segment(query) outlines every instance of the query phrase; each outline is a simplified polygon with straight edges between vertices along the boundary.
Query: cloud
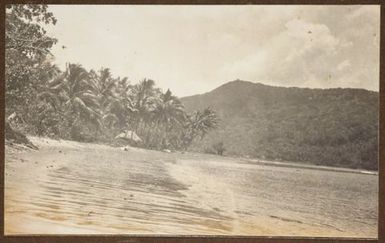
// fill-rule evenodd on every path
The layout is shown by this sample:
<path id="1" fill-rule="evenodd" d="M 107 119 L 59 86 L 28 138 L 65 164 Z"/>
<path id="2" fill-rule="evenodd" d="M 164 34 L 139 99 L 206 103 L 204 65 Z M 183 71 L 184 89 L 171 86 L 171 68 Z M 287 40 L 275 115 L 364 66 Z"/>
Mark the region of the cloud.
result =
<path id="1" fill-rule="evenodd" d="M 307 13 L 303 15 L 294 12 L 289 20 L 282 24 L 285 28 L 278 32 L 262 45 L 259 51 L 254 52 L 224 68 L 228 76 L 240 75 L 239 78 L 281 86 L 293 86 L 317 88 L 340 87 L 352 87 L 378 90 L 379 78 L 379 62 L 378 57 L 379 53 L 377 36 L 379 32 L 379 13 L 378 8 L 369 8 L 366 6 L 347 11 L 346 17 L 340 15 L 338 23 L 333 22 L 329 23 L 324 22 L 323 16 L 327 9 L 313 9 L 314 13 Z M 331 8 L 331 14 L 341 14 L 341 9 Z M 366 20 L 373 25 L 369 27 L 357 22 Z M 348 23 L 345 19 L 354 20 Z M 319 19 L 315 16 L 320 13 Z"/>
<path id="2" fill-rule="evenodd" d="M 57 62 L 63 66 L 68 61 L 82 64 L 87 68 L 109 67 L 116 76 L 127 76 L 134 82 L 146 77 L 155 79 L 159 86 L 165 89 L 169 88 L 180 96 L 206 92 L 230 80 L 241 79 L 274 85 L 327 88 L 332 87 L 354 87 L 378 90 L 379 74 L 379 38 L 380 8 L 376 6 L 255 6 L 143 6 L 129 5 L 125 6 L 93 5 L 82 6 L 70 5 L 49 6 L 58 20 L 57 26 L 47 28 L 48 32 L 59 39 L 59 44 L 53 49 Z M 67 49 L 61 49 L 60 45 L 65 45 Z"/>
<path id="3" fill-rule="evenodd" d="M 335 55 L 337 47 L 340 43 L 340 40 L 331 34 L 329 29 L 326 25 L 320 24 L 314 24 L 307 22 L 303 20 L 294 19 L 286 23 L 287 30 L 284 34 L 291 38 L 291 43 L 295 42 L 297 49 L 290 54 L 297 56 L 302 57 L 309 53 L 314 53 L 325 55 Z M 290 56 L 285 60 L 289 61 L 294 57 Z"/>

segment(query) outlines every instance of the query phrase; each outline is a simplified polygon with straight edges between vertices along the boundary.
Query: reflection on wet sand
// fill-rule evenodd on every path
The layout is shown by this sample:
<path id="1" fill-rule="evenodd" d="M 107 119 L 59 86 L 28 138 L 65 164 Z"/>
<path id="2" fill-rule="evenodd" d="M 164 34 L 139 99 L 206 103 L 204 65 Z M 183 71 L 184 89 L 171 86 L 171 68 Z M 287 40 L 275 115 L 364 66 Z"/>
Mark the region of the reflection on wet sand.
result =
<path id="1" fill-rule="evenodd" d="M 6 149 L 5 212 L 5 234 L 131 233 L 136 234 L 200 234 L 277 235 L 376 237 L 377 231 L 377 175 L 267 165 L 236 159 L 197 154 L 165 153 L 131 148 L 127 151 L 106 146 L 32 138 L 40 147 L 40 151 L 15 151 L 11 149 Z"/>

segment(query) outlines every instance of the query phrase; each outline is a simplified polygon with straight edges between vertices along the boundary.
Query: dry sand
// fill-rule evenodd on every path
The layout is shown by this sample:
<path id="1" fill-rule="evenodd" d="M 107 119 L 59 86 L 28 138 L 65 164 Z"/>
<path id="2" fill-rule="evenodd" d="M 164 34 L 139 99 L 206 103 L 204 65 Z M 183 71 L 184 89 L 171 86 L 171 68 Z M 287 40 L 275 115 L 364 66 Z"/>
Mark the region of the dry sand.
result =
<path id="1" fill-rule="evenodd" d="M 117 234 L 234 235 L 351 237 L 372 238 L 377 237 L 377 207 L 378 175 L 358 173 L 354 171 L 335 171 L 327 169 L 304 168 L 293 165 L 288 166 L 199 154 L 168 153 L 131 148 L 126 151 L 108 146 L 38 138 L 30 138 L 40 149 L 36 151 L 6 145 L 5 170 L 5 234 Z"/>

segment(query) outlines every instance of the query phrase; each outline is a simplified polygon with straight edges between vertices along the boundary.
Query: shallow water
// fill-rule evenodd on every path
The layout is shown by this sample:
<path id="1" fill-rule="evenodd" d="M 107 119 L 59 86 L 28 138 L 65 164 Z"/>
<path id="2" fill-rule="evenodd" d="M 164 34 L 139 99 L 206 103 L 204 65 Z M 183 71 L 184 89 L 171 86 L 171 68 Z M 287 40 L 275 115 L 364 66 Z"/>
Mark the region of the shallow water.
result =
<path id="1" fill-rule="evenodd" d="M 166 153 L 136 149 L 123 150 L 100 145 L 60 142 L 48 140 L 44 142 L 36 140 L 40 147 L 40 151 L 12 152 L 6 149 L 5 204 L 5 234 L 62 234 L 85 233 L 172 234 L 197 234 L 201 235 L 216 234 L 256 235 L 377 237 L 377 204 L 378 176 L 374 175 L 290 167 L 273 166 L 251 163 L 236 159 L 196 154 Z"/>

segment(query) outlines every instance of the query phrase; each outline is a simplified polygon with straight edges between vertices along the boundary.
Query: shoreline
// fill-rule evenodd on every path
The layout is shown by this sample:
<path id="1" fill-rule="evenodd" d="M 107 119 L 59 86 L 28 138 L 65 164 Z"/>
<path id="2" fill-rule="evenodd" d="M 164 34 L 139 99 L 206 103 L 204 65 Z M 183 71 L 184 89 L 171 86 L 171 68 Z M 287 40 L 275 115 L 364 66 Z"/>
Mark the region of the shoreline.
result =
<path id="1" fill-rule="evenodd" d="M 251 159 L 251 163 L 260 165 L 273 166 L 291 168 L 305 169 L 325 171 L 329 171 L 345 173 L 365 174 L 366 175 L 377 175 L 378 177 L 378 171 L 365 170 L 359 169 L 354 169 L 342 167 L 323 166 L 317 165 L 312 165 L 293 162 L 281 162 L 262 160 L 257 160 Z"/>
<path id="2" fill-rule="evenodd" d="M 378 171 L 372 170 L 361 169 L 357 169 L 346 167 L 329 166 L 317 165 L 309 163 L 288 161 L 279 161 L 269 160 L 254 158 L 240 157 L 234 156 L 222 156 L 214 154 L 194 152 L 189 151 L 183 152 L 178 150 L 171 152 L 165 152 L 161 150 L 154 150 L 126 145 L 124 146 L 113 146 L 109 144 L 101 143 L 97 143 L 81 142 L 70 140 L 60 139 L 56 139 L 45 137 L 27 136 L 32 142 L 38 146 L 43 146 L 45 141 L 45 143 L 53 142 L 60 143 L 55 146 L 62 145 L 67 146 L 72 143 L 78 144 L 86 146 L 105 146 L 109 147 L 113 149 L 118 149 L 127 148 L 136 150 L 174 154 L 199 155 L 216 158 L 233 160 L 237 159 L 244 162 L 244 163 L 251 164 L 270 166 L 292 168 L 304 169 L 325 171 L 329 171 L 345 173 L 352 173 L 370 175 L 374 175 L 378 176 Z M 23 145 L 18 144 L 16 145 L 23 148 L 22 149 L 28 150 L 31 149 Z M 7 145 L 11 147 L 17 144 L 13 145 Z"/>
<path id="3" fill-rule="evenodd" d="M 5 233 L 9 235 L 65 233 L 81 234 L 86 232 L 90 234 L 154 234 L 241 235 L 276 236 L 280 235 L 318 237 L 326 236 L 345 237 L 371 237 L 376 234 L 376 197 L 377 177 L 334 171 L 328 172 L 320 170 L 297 169 L 268 163 L 253 163 L 248 160 L 206 154 L 188 153 L 172 153 L 128 147 L 126 151 L 121 148 L 105 145 L 31 137 L 31 141 L 41 148 L 38 150 L 26 149 L 20 153 L 20 149 L 7 147 L 5 161 Z M 364 225 L 359 218 L 365 218 Z"/>

